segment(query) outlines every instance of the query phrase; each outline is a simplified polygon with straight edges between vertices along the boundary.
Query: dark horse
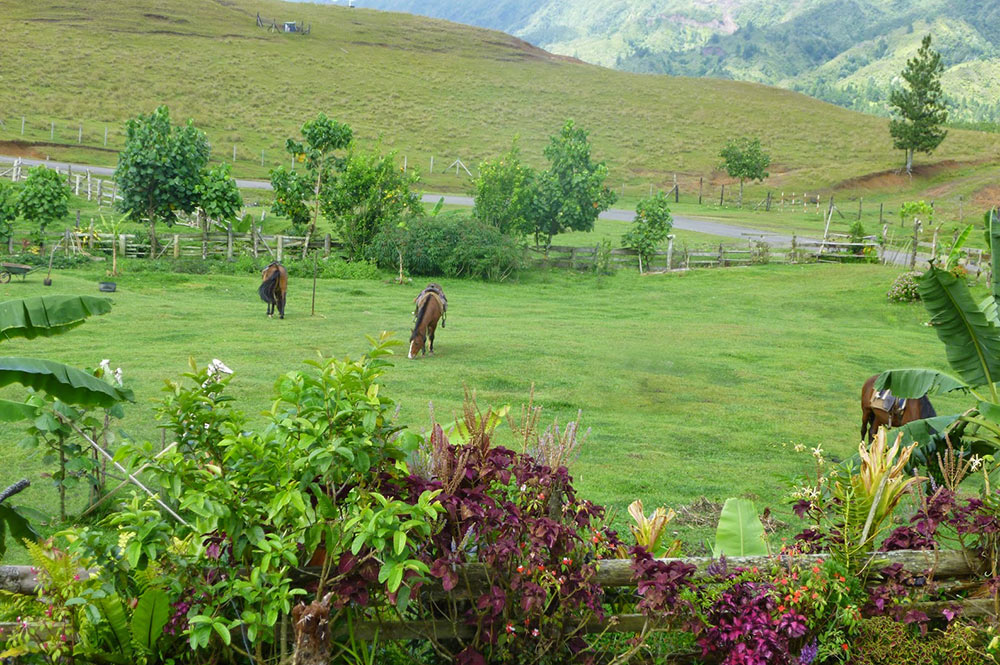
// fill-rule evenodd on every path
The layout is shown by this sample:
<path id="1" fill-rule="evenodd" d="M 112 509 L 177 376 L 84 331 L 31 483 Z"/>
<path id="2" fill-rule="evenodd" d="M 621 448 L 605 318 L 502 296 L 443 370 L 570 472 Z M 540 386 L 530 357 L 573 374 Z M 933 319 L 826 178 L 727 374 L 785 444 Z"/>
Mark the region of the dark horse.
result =
<path id="1" fill-rule="evenodd" d="M 444 317 L 447 310 L 447 300 L 440 285 L 431 283 L 415 299 L 416 307 L 415 324 L 410 339 L 408 358 L 413 359 L 420 353 L 426 353 L 426 345 L 428 338 L 430 342 L 430 352 L 433 356 L 435 332 L 440 319 L 442 328 L 444 327 Z"/>
<path id="2" fill-rule="evenodd" d="M 925 395 L 917 399 L 900 400 L 887 391 L 881 395 L 875 394 L 874 385 L 878 375 L 874 375 L 864 383 L 861 394 L 862 420 L 861 434 L 862 440 L 872 441 L 879 427 L 898 427 L 915 420 L 933 417 L 937 415 L 929 399 Z"/>
<path id="3" fill-rule="evenodd" d="M 276 261 L 268 265 L 262 272 L 262 283 L 258 291 L 261 299 L 268 304 L 267 316 L 272 317 L 276 308 L 280 319 L 284 319 L 284 311 L 286 299 L 288 277 L 286 268 Z"/>

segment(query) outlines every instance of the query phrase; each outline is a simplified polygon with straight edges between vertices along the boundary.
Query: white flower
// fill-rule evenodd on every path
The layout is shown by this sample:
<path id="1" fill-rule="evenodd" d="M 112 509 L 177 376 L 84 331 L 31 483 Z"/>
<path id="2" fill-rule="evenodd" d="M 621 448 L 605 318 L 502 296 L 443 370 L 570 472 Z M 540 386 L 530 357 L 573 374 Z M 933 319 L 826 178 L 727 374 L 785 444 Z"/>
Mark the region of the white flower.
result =
<path id="1" fill-rule="evenodd" d="M 794 445 L 794 448 L 795 452 L 803 452 L 806 450 L 806 446 L 803 444 L 799 443 Z"/>
<path id="2" fill-rule="evenodd" d="M 119 367 L 114 371 L 113 376 L 115 380 L 119 386 L 123 385 L 122 376 L 122 369 Z"/>
<path id="3" fill-rule="evenodd" d="M 977 455 L 974 455 L 970 460 L 970 470 L 975 471 L 983 464 L 983 459 Z"/>

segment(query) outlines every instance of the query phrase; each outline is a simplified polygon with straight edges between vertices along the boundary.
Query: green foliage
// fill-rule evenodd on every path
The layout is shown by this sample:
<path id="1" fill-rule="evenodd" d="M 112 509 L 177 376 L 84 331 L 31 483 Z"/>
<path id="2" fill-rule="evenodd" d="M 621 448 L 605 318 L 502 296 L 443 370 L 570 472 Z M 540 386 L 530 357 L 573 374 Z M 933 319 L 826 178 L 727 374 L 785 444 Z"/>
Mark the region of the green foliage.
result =
<path id="1" fill-rule="evenodd" d="M 199 188 L 203 181 L 203 171 L 208 161 L 210 149 L 206 136 L 189 121 L 185 126 L 172 126 L 167 106 L 159 106 L 148 116 L 141 115 L 131 118 L 126 125 L 126 144 L 119 156 L 115 177 L 122 200 L 117 203 L 119 210 L 129 219 L 136 222 L 150 222 L 151 233 L 155 233 L 155 223 L 162 220 L 169 226 L 174 224 L 176 212 L 192 213 L 200 203 Z"/>
<path id="2" fill-rule="evenodd" d="M 534 225 L 532 229 L 537 244 L 544 237 L 546 247 L 551 244 L 552 236 L 565 231 L 591 231 L 599 214 L 610 207 L 617 199 L 617 195 L 604 185 L 608 172 L 607 166 L 603 162 L 594 163 L 591 158 L 591 148 L 586 131 L 576 126 L 573 120 L 567 120 L 558 135 L 552 136 L 543 153 L 550 163 L 549 169 L 538 174 L 532 216 Z"/>
<path id="3" fill-rule="evenodd" d="M 713 551 L 713 557 L 717 558 L 724 555 L 729 557 L 746 556 L 763 556 L 769 553 L 763 525 L 751 500 L 736 498 L 728 498 L 725 503 L 719 519 Z"/>
<path id="4" fill-rule="evenodd" d="M 0 180 L 0 239 L 6 241 L 10 236 L 12 232 L 12 225 L 18 214 L 17 205 L 17 192 L 12 184 Z"/>
<path id="5" fill-rule="evenodd" d="M 274 199 L 271 206 L 272 213 L 286 218 L 291 222 L 293 231 L 298 234 L 304 233 L 309 224 L 312 214 L 308 204 L 309 199 L 313 197 L 313 188 L 308 176 L 280 165 L 270 173 L 271 182 L 274 193 Z"/>
<path id="6" fill-rule="evenodd" d="M 894 279 L 887 293 L 887 298 L 889 302 L 898 303 L 909 303 L 919 301 L 920 297 L 917 279 L 921 273 L 917 272 L 907 272 L 899 275 Z"/>
<path id="7" fill-rule="evenodd" d="M 742 137 L 728 142 L 719 154 L 723 161 L 718 167 L 726 170 L 730 177 L 740 179 L 740 205 L 742 205 L 743 186 L 745 181 L 762 181 L 770 175 L 766 170 L 770 163 L 770 156 L 762 150 L 759 138 Z"/>
<path id="8" fill-rule="evenodd" d="M 661 191 L 654 196 L 642 199 L 636 206 L 636 215 L 633 224 L 622 237 L 623 246 L 638 251 L 643 260 L 647 262 L 660 245 L 666 238 L 672 226 L 672 219 L 669 209 L 668 197 Z"/>
<path id="9" fill-rule="evenodd" d="M 473 194 L 475 201 L 473 214 L 477 219 L 498 229 L 501 233 L 521 237 L 531 232 L 532 206 L 535 194 L 534 185 L 536 175 L 533 169 L 521 162 L 520 151 L 515 138 L 509 151 L 497 159 L 484 161 L 480 164 L 477 177 L 473 183 Z"/>
<path id="10" fill-rule="evenodd" d="M 937 148 L 947 135 L 947 131 L 941 128 L 948 118 L 948 113 L 944 99 L 940 81 L 944 66 L 941 60 L 941 54 L 931 49 L 931 37 L 928 33 L 924 38 L 916 56 L 907 61 L 907 66 L 899 75 L 906 81 L 907 87 L 891 91 L 890 101 L 899 117 L 891 119 L 889 128 L 895 147 L 906 151 L 906 167 L 908 174 L 912 167 L 913 151 L 930 153 Z"/>
<path id="11" fill-rule="evenodd" d="M 906 223 L 915 219 L 919 219 L 929 225 L 933 220 L 934 208 L 923 200 L 915 201 L 904 202 L 900 208 L 900 218 L 902 223 Z"/>
<path id="12" fill-rule="evenodd" d="M 372 258 L 383 268 L 390 269 L 396 266 L 400 251 L 402 251 L 404 271 L 412 275 L 467 277 L 492 281 L 502 281 L 520 269 L 524 262 L 524 251 L 511 239 L 492 227 L 461 213 L 445 213 L 435 217 L 418 218 L 410 221 L 405 228 L 385 226 L 375 239 L 371 248 Z"/>
<path id="13" fill-rule="evenodd" d="M 303 590 L 293 588 L 291 570 L 307 563 L 319 547 L 328 562 L 375 562 L 379 582 L 387 592 L 402 592 L 427 574 L 427 566 L 414 558 L 416 548 L 428 536 L 440 508 L 433 501 L 435 492 L 422 492 L 412 504 L 397 498 L 393 484 L 409 473 L 403 461 L 414 442 L 411 437 L 398 437 L 392 418 L 394 404 L 380 389 L 379 380 L 391 355 L 389 338 L 383 335 L 359 361 L 326 359 L 309 363 L 310 370 L 289 372 L 278 378 L 267 428 L 253 430 L 225 393 L 233 372 L 217 359 L 204 369 L 193 366 L 185 382 L 168 382 L 160 416 L 179 444 L 173 451 L 156 456 L 152 444 L 129 446 L 119 454 L 131 464 L 149 464 L 165 495 L 193 520 L 190 526 L 160 518 L 152 508 L 135 503 L 112 519 L 128 536 L 123 555 L 101 563 L 121 568 L 130 575 L 153 566 L 166 568 L 174 595 L 186 593 L 192 584 L 206 595 L 191 595 L 185 635 L 191 648 L 228 653 L 233 630 L 243 630 L 258 653 L 274 642 L 276 622 Z M 320 590 L 333 587 L 349 570 L 331 567 L 318 580 Z M 224 576 L 206 574 L 221 567 L 229 572 Z M 178 548 L 176 538 L 190 546 Z"/>
<path id="14" fill-rule="evenodd" d="M 48 224 L 66 217 L 68 213 L 67 203 L 70 195 L 69 188 L 57 172 L 44 166 L 39 166 L 29 169 L 27 178 L 17 198 L 17 212 L 32 225 L 34 234 L 40 238 Z"/>
<path id="15" fill-rule="evenodd" d="M 380 228 L 395 226 L 409 216 L 423 215 L 420 197 L 410 189 L 419 179 L 415 174 L 405 173 L 395 165 L 395 153 L 383 155 L 378 152 L 355 149 L 351 151 L 335 181 L 323 188 L 322 211 L 334 224 L 352 259 L 363 258 Z"/>
<path id="16" fill-rule="evenodd" d="M 195 188 L 200 206 L 204 211 L 208 218 L 223 222 L 234 222 L 243 205 L 243 199 L 238 187 L 230 172 L 230 165 L 223 163 L 208 170 Z M 237 229 L 244 232 L 246 229 Z"/>
<path id="17" fill-rule="evenodd" d="M 16 542 L 31 541 L 37 541 L 39 536 L 19 507 L 5 502 L 11 496 L 28 486 L 28 480 L 23 480 L 5 489 L 0 497 L 0 560 L 2 560 L 6 550 L 6 537 L 8 533 Z"/>

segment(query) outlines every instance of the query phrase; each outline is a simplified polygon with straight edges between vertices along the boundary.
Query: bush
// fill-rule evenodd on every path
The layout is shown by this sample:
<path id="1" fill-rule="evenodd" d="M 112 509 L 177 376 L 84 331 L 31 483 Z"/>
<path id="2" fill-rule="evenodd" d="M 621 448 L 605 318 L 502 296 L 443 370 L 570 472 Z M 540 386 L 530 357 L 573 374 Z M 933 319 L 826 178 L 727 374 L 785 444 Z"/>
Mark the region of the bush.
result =
<path id="1" fill-rule="evenodd" d="M 73 254 L 69 255 L 56 253 L 52 258 L 52 265 L 53 269 L 60 269 L 73 268 L 92 265 L 94 261 L 88 257 L 78 254 Z M 49 257 L 48 253 L 35 253 L 27 252 L 20 254 L 12 255 L 4 259 L 8 262 L 47 268 L 49 263 Z"/>
<path id="2" fill-rule="evenodd" d="M 916 279 L 922 273 L 916 272 L 908 272 L 902 274 L 895 278 L 887 293 L 887 297 L 890 302 L 905 303 L 916 302 L 920 300 Z"/>
<path id="3" fill-rule="evenodd" d="M 371 249 L 371 257 L 381 268 L 398 269 L 400 252 L 402 254 L 404 271 L 412 275 L 456 277 L 469 277 L 500 282 L 517 271 L 523 265 L 523 251 L 511 237 L 502 235 L 498 230 L 474 219 L 466 213 L 446 213 L 437 216 L 412 220 L 407 228 L 385 227 L 376 237 Z"/>

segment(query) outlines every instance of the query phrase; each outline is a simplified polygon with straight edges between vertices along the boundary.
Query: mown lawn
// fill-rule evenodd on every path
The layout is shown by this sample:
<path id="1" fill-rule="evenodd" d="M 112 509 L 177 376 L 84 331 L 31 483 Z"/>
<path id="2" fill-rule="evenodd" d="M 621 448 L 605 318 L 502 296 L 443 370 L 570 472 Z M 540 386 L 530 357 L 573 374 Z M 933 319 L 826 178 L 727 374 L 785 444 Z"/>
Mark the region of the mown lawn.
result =
<path id="1" fill-rule="evenodd" d="M 481 406 L 511 404 L 516 412 L 535 384 L 535 401 L 545 407 L 545 419 L 564 423 L 581 410 L 590 435 L 571 471 L 583 496 L 619 508 L 640 497 L 647 506 L 688 504 L 703 495 L 716 502 L 730 496 L 751 496 L 789 521 L 783 500 L 790 478 L 809 469 L 811 459 L 788 444 L 802 443 L 845 458 L 856 448 L 859 436 L 859 390 L 864 379 L 881 369 L 898 366 L 945 367 L 945 357 L 920 305 L 889 305 L 884 294 L 897 270 L 878 266 L 803 265 L 704 270 L 681 275 L 642 277 L 627 271 L 608 278 L 560 271 L 527 274 L 517 283 L 443 282 L 450 303 L 447 327 L 439 331 L 436 355 L 411 362 L 402 356 L 385 378 L 385 391 L 399 401 L 401 424 L 425 428 L 431 402 L 440 420 L 449 420 L 460 406 L 464 386 L 476 391 Z M 410 326 L 412 300 L 424 282 L 403 287 L 379 281 L 322 280 L 317 285 L 315 318 L 310 316 L 311 285 L 305 280 L 291 281 L 286 320 L 268 320 L 256 293 L 257 278 L 208 275 L 138 275 L 119 278 L 113 311 L 59 338 L 4 342 L 5 354 L 41 356 L 91 368 L 105 358 L 121 368 L 138 401 L 129 407 L 122 427 L 133 437 L 159 439 L 154 413 L 164 379 L 182 375 L 191 356 L 201 365 L 217 357 L 237 371 L 231 390 L 252 422 L 261 423 L 274 379 L 319 354 L 356 356 L 366 350 L 365 336 L 391 329 L 405 340 Z M 3 428 L 0 487 L 26 476 L 34 482 L 20 500 L 54 513 L 57 492 L 39 475 L 47 469 L 35 455 L 18 447 L 19 431 Z M 68 271 L 54 274 L 54 286 L 47 290 L 36 273 L 27 282 L 0 285 L 2 299 L 46 293 L 96 293 L 97 271 Z M 2 391 L 5 398 L 24 394 L 13 386 Z M 939 412 L 961 403 L 940 401 Z M 686 536 L 690 543 L 705 535 L 697 532 Z"/>

